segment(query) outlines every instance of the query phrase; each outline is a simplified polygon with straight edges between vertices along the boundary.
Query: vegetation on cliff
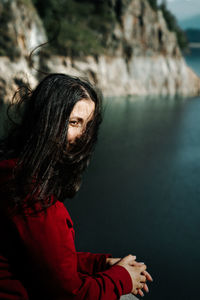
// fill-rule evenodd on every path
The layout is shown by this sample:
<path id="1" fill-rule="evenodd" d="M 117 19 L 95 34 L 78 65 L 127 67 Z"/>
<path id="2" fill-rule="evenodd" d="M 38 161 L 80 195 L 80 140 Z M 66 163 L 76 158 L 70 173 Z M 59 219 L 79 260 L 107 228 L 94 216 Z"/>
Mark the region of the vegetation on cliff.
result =
<path id="1" fill-rule="evenodd" d="M 177 37 L 177 41 L 179 45 L 180 48 L 184 50 L 185 49 L 188 47 L 188 43 L 187 38 L 185 33 L 180 27 L 177 22 L 176 18 L 175 17 L 167 8 L 165 3 L 163 3 L 162 5 L 161 3 L 160 9 L 162 10 L 164 18 L 165 18 L 168 28 L 170 31 L 174 31 L 175 32 Z"/>
<path id="2" fill-rule="evenodd" d="M 112 30 L 116 21 L 114 13 L 109 5 L 109 1 L 75 0 L 70 0 L 66 1 L 60 0 L 46 0 L 41 2 L 40 0 L 32 0 L 37 9 L 44 23 L 48 36 L 49 40 L 53 39 L 54 40 L 50 46 L 54 53 L 72 56 L 74 57 L 88 55 L 88 54 L 97 55 L 104 53 L 107 47 L 108 39 L 107 40 L 108 35 Z M 54 39 L 56 35 L 56 39 Z"/>
<path id="3" fill-rule="evenodd" d="M 115 52 L 115 46 L 119 43 L 114 34 L 113 36 L 113 31 L 117 23 L 120 24 L 121 18 L 126 8 L 132 0 L 95 0 L 42 0 L 16 0 L 17 5 L 25 5 L 31 7 L 32 3 L 37 10 L 44 24 L 49 41 L 53 41 L 47 45 L 45 52 L 74 57 L 83 57 L 87 55 L 97 56 L 101 54 Z M 20 53 L 18 46 L 17 37 L 15 33 L 14 26 L 9 26 L 9 23 L 13 23 L 14 18 L 12 10 L 9 7 L 12 1 L 8 1 L 0 5 L 0 56 L 4 55 L 8 56 L 12 59 L 19 57 Z M 157 0 L 148 0 L 154 10 L 161 9 L 170 31 L 175 31 L 177 36 L 178 43 L 181 49 L 187 47 L 187 41 L 183 32 L 179 27 L 174 16 L 168 10 L 165 4 L 158 6 Z M 124 40 L 123 46 L 128 57 L 132 52 L 132 47 Z"/>
<path id="4" fill-rule="evenodd" d="M 160 5 L 159 6 L 157 0 L 148 0 L 152 8 L 157 11 L 159 8 L 162 12 L 164 17 L 167 24 L 169 30 L 175 32 L 177 37 L 177 41 L 179 46 L 182 50 L 186 49 L 188 47 L 188 43 L 186 35 L 184 31 L 179 26 L 175 17 L 168 9 L 165 1 Z"/>
<path id="5" fill-rule="evenodd" d="M 20 56 L 20 52 L 18 47 L 17 44 L 17 38 L 15 33 L 12 28 L 9 27 L 9 22 L 12 22 L 13 18 L 12 12 L 10 9 L 10 4 L 11 3 L 7 2 L 3 4 L 1 2 L 0 7 L 0 56 L 8 56 L 12 60 L 15 58 Z"/>
<path id="6" fill-rule="evenodd" d="M 51 47 L 55 53 L 73 56 L 83 56 L 87 54 L 97 55 L 108 52 L 109 48 L 112 48 L 115 41 L 112 40 L 111 33 L 114 26 L 117 21 L 120 21 L 120 16 L 123 12 L 123 9 L 131 0 L 125 0 L 122 6 L 122 1 L 100 0 L 70 0 L 66 1 L 60 0 L 45 0 L 41 2 L 40 0 L 32 0 L 38 11 L 44 23 L 50 41 L 56 34 L 56 27 L 59 31 L 59 34 Z M 157 0 L 148 0 L 154 10 L 161 9 L 170 31 L 176 32 L 178 43 L 181 49 L 187 48 L 187 40 L 183 32 L 178 25 L 174 16 L 167 8 L 165 4 L 158 6 Z"/>

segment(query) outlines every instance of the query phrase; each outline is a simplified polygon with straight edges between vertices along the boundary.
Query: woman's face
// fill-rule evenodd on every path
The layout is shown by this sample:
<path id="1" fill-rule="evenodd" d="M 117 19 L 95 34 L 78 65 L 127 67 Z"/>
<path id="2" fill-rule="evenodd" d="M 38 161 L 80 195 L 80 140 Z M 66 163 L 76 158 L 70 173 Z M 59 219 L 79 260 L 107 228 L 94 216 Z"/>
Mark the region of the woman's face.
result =
<path id="1" fill-rule="evenodd" d="M 95 107 L 95 103 L 91 100 L 86 99 L 82 99 L 75 104 L 72 111 L 70 115 L 68 129 L 68 137 L 67 135 L 68 141 L 68 145 L 73 144 L 76 139 L 77 138 L 81 137 L 81 136 L 86 128 L 87 124 L 92 118 L 94 113 Z"/>

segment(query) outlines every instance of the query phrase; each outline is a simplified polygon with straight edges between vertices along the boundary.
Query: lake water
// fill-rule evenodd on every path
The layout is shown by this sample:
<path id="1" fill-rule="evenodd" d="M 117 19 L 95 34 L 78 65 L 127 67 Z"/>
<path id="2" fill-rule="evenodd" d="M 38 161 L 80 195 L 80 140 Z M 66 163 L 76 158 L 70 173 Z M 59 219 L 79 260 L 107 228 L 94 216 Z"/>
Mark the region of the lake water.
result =
<path id="1" fill-rule="evenodd" d="M 200 76 L 200 48 L 193 48 L 187 56 L 185 56 L 186 61 L 191 68 Z"/>
<path id="2" fill-rule="evenodd" d="M 84 251 L 112 253 L 116 257 L 124 256 L 130 253 L 137 255 L 137 260 L 145 262 L 154 279 L 154 283 L 150 285 L 150 293 L 144 297 L 150 300 L 182 300 L 199 299 L 200 235 L 200 98 L 184 99 L 155 99 L 133 98 L 106 99 L 105 104 L 104 120 L 95 154 L 89 169 L 84 179 L 84 183 L 78 195 L 73 199 L 66 202 L 75 224 L 77 250 Z M 200 48 L 194 54 L 186 58 L 187 62 L 200 76 Z"/>

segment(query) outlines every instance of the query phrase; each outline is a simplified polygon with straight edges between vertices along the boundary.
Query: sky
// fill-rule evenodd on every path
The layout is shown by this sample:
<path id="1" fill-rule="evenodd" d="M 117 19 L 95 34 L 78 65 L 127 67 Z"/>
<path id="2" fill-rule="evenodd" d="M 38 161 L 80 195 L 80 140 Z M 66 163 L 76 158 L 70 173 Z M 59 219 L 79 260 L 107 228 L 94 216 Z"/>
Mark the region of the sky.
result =
<path id="1" fill-rule="evenodd" d="M 200 0 L 166 0 L 169 11 L 170 9 L 175 16 L 176 16 L 179 21 L 190 18 L 191 17 L 195 15 L 200 15 Z M 157 1 L 160 2 L 161 2 L 161 0 Z"/>

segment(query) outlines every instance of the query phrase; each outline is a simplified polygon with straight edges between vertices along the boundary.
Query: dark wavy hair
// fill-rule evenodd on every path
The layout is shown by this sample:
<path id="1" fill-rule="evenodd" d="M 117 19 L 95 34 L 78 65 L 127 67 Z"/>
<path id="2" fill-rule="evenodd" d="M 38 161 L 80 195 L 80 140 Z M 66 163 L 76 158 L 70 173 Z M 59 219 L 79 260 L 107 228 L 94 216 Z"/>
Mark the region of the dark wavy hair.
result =
<path id="1" fill-rule="evenodd" d="M 1 143 L 0 147 L 3 158 L 17 158 L 17 163 L 13 173 L 12 179 L 7 184 L 7 191 L 11 197 L 11 201 L 15 208 L 20 209 L 27 207 L 34 207 L 35 203 L 40 203 L 42 208 L 46 208 L 52 205 L 57 199 L 62 201 L 68 198 L 72 198 L 80 188 L 83 172 L 88 165 L 97 139 L 99 126 L 102 120 L 101 113 L 101 96 L 88 81 L 75 77 L 63 74 L 50 74 L 43 79 L 32 92 L 28 87 L 22 88 L 15 94 L 14 98 L 20 98 L 17 102 L 15 111 L 23 111 L 23 115 L 20 124 L 14 123 L 8 135 Z M 95 111 L 92 119 L 88 124 L 82 136 L 76 140 L 73 146 L 68 149 L 67 144 L 67 135 L 69 118 L 75 104 L 82 99 L 89 99 L 95 102 Z"/>

